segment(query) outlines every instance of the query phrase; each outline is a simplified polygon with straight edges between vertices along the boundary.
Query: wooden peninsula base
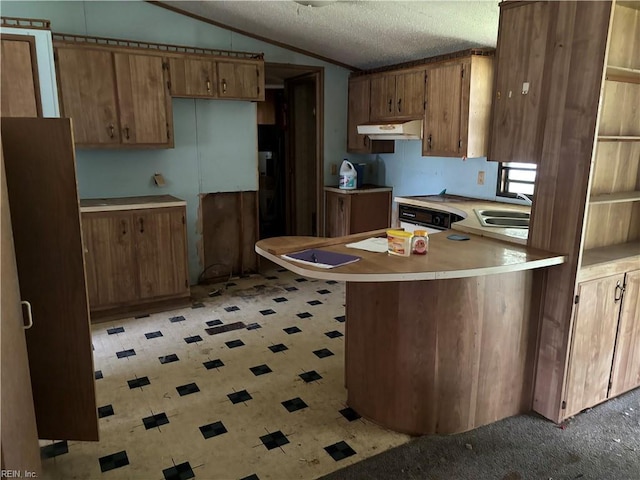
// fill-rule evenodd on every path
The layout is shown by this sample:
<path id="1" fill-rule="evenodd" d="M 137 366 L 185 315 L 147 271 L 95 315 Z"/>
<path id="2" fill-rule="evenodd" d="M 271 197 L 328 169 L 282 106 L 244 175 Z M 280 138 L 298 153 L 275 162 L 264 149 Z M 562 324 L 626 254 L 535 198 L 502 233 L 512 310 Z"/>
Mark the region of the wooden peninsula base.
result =
<path id="1" fill-rule="evenodd" d="M 470 234 L 467 242 L 450 241 L 447 233 L 430 235 L 429 255 L 404 257 L 347 248 L 346 244 L 360 239 L 385 234 L 378 231 L 332 239 L 305 237 L 281 237 L 259 240 L 255 250 L 262 256 L 298 274 L 320 279 L 346 281 L 345 385 L 348 391 L 347 404 L 364 417 L 387 428 L 412 435 L 457 433 L 473 429 L 513 415 L 531 410 L 533 381 L 536 353 L 539 298 L 534 293 L 534 269 L 552 267 L 564 262 L 564 256 Z M 290 261 L 281 255 L 307 249 L 318 248 L 332 252 L 360 256 L 356 262 L 329 269 Z"/>
<path id="2" fill-rule="evenodd" d="M 439 433 L 446 434 L 467 431 L 503 418 L 531 410 L 537 323 L 529 321 L 532 270 L 469 278 L 404 282 L 362 283 L 347 282 L 346 293 L 346 328 L 345 373 L 348 392 L 348 405 L 364 417 L 393 430 L 414 435 Z"/>

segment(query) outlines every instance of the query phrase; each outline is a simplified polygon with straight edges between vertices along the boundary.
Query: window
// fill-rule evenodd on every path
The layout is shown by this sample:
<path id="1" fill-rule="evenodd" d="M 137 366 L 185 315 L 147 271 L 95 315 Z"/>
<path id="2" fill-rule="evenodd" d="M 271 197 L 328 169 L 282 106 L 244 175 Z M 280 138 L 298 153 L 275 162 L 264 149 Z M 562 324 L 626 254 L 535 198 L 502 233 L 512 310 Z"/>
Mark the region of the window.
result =
<path id="1" fill-rule="evenodd" d="M 499 164 L 498 171 L 498 181 L 496 195 L 501 196 L 515 198 L 517 193 L 522 193 L 530 196 L 534 193 L 536 173 L 536 165 L 528 163 L 505 162 Z"/>

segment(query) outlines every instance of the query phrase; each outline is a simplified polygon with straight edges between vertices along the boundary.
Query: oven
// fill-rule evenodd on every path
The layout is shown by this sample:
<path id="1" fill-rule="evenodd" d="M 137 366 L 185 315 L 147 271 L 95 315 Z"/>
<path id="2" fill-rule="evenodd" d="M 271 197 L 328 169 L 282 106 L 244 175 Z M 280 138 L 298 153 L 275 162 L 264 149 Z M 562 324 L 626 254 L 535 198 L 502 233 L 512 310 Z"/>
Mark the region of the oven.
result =
<path id="1" fill-rule="evenodd" d="M 406 231 L 425 230 L 430 234 L 440 232 L 451 228 L 452 223 L 463 219 L 463 217 L 453 213 L 422 206 L 403 204 L 398 204 L 398 219 L 400 223 L 400 227 L 405 229 Z"/>

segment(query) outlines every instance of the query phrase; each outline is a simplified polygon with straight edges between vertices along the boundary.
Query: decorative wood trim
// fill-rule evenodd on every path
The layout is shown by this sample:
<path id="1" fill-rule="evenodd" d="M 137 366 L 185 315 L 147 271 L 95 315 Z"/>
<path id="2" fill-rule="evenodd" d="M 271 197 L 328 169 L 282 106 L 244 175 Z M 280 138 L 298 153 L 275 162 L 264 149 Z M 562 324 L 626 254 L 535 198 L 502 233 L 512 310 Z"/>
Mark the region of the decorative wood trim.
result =
<path id="1" fill-rule="evenodd" d="M 0 17 L 0 27 L 21 28 L 30 29 L 47 30 L 51 30 L 51 24 L 50 20 L 44 19 L 27 18 L 11 17 L 6 17 L 2 16 L 4 17 Z"/>
<path id="2" fill-rule="evenodd" d="M 137 49 L 165 53 L 171 53 L 201 55 L 231 58 L 237 59 L 260 60 L 264 59 L 264 53 L 257 53 L 241 51 L 233 51 L 195 47 L 130 40 L 101 37 L 86 36 L 62 33 L 53 33 L 53 40 L 57 42 L 63 42 L 75 44 L 84 44 L 105 47 L 120 47 L 130 49 Z"/>
<path id="3" fill-rule="evenodd" d="M 269 44 L 305 55 L 353 71 L 360 71 L 360 69 L 314 53 L 280 42 L 249 32 L 215 21 L 170 5 L 167 5 L 157 1 L 149 0 L 144 0 L 148 3 L 202 22 L 252 38 Z"/>
<path id="4" fill-rule="evenodd" d="M 36 39 L 33 35 L 19 35 L 2 33 L 4 34 L 0 34 L 0 40 L 7 40 L 23 42 L 27 42 L 29 45 L 31 61 L 31 69 L 32 75 L 36 107 L 37 117 L 43 117 L 42 108 L 41 93 L 39 81 L 39 71 L 37 62 Z"/>
<path id="5" fill-rule="evenodd" d="M 640 141 L 640 136 L 610 136 L 602 135 L 604 136 L 599 136 L 598 135 L 597 140 L 601 142 L 629 142 Z"/>

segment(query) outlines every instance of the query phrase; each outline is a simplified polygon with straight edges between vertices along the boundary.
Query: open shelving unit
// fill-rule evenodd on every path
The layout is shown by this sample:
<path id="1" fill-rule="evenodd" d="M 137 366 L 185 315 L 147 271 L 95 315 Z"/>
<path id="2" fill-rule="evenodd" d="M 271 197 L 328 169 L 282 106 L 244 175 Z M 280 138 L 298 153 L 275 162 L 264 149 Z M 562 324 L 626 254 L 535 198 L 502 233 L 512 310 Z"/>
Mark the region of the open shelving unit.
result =
<path id="1" fill-rule="evenodd" d="M 640 261 L 640 108 L 640 46 L 629 38 L 637 38 L 640 21 L 640 2 L 630 2 L 618 1 L 615 6 L 604 85 L 601 98 L 600 115 L 585 228 L 580 278 L 593 277 L 596 273 L 613 274 L 628 270 L 629 266 Z"/>

